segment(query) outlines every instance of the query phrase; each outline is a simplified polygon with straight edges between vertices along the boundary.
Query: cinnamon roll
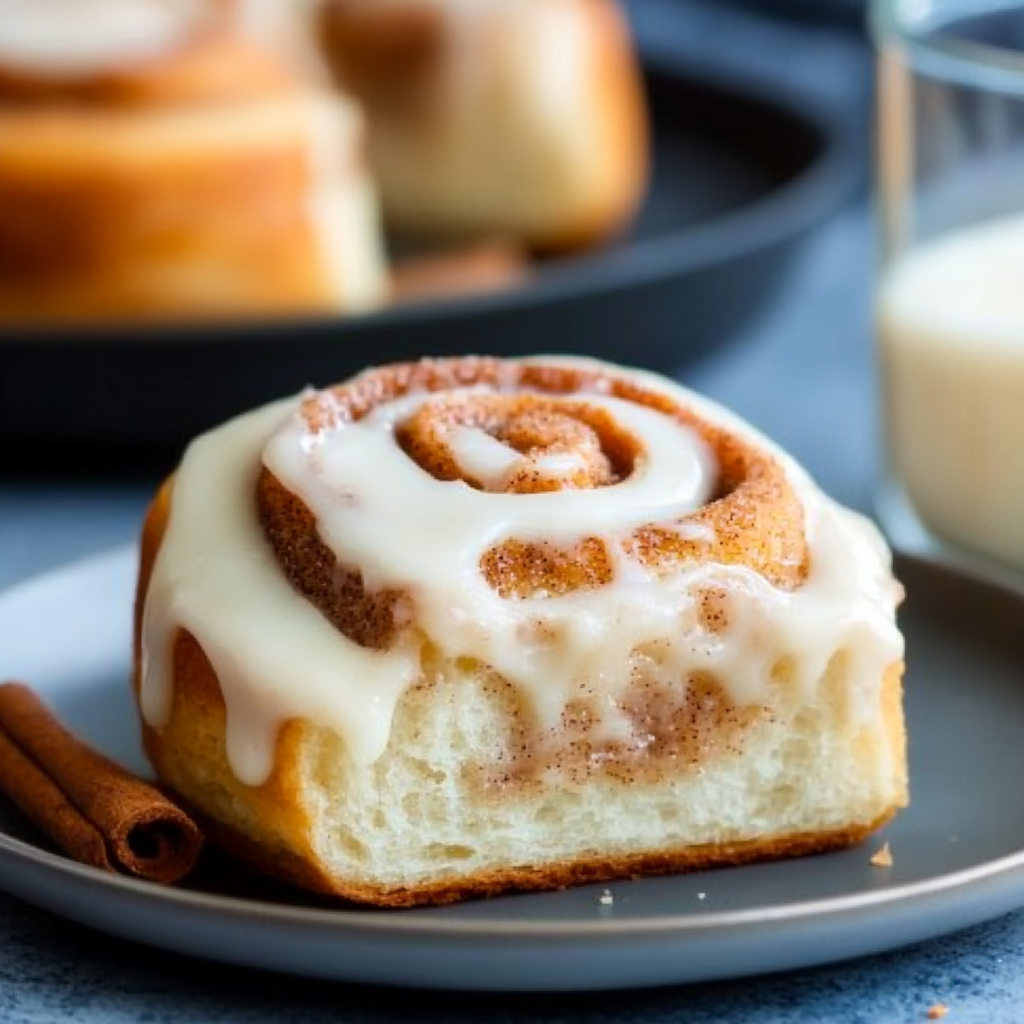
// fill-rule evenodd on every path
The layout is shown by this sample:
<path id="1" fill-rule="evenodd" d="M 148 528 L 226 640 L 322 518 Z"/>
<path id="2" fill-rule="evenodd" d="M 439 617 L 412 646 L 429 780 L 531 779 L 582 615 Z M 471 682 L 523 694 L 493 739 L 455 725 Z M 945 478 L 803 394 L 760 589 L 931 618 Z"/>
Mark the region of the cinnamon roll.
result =
<path id="1" fill-rule="evenodd" d="M 901 694 L 902 640 L 893 617 L 900 595 L 883 542 L 868 522 L 830 502 L 789 457 L 727 411 L 660 377 L 587 360 L 546 357 L 516 361 L 481 358 L 429 361 L 372 369 L 346 383 L 262 408 L 197 439 L 155 501 L 144 525 L 136 614 L 135 678 L 146 749 L 161 780 L 206 818 L 212 839 L 259 868 L 309 889 L 396 907 L 831 850 L 863 839 L 907 801 Z"/>
<path id="2" fill-rule="evenodd" d="M 379 178 L 387 220 L 402 231 L 445 236 L 506 235 L 541 249 L 572 249 L 593 244 L 624 228 L 643 195 L 647 170 L 647 129 L 640 77 L 627 28 L 614 0 L 472 0 L 326 0 L 321 20 L 324 49 L 339 82 L 362 100 L 368 113 L 371 160 Z"/>
<path id="3" fill-rule="evenodd" d="M 310 80 L 297 66 L 244 29 L 244 0 L 0 0 L 0 321 L 64 318 L 135 318 L 355 310 L 373 306 L 383 298 L 385 278 L 375 195 L 364 160 L 361 115 L 352 103 Z"/>

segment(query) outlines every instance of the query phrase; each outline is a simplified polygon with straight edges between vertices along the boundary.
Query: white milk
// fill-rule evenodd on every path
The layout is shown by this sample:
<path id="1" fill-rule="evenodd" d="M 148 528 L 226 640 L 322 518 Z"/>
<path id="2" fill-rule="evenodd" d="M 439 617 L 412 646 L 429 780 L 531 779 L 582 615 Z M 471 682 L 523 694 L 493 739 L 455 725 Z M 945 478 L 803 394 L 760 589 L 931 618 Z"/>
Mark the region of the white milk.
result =
<path id="1" fill-rule="evenodd" d="M 892 466 L 922 521 L 938 535 L 1024 569 L 1024 216 L 996 220 L 978 227 L 956 231 L 901 258 L 882 282 L 878 313 Z"/>

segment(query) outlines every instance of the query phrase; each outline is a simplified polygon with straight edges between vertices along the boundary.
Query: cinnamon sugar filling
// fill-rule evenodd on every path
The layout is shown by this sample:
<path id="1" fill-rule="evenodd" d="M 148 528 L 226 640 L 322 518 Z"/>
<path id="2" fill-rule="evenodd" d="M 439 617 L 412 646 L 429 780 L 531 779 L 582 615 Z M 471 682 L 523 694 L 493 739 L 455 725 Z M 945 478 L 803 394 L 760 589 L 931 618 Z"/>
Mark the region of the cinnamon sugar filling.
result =
<path id="1" fill-rule="evenodd" d="M 395 441 L 410 459 L 437 480 L 460 481 L 477 490 L 521 494 L 610 487 L 628 478 L 643 453 L 641 440 L 622 428 L 608 409 L 587 403 L 587 395 L 610 395 L 668 415 L 696 432 L 712 450 L 718 467 L 712 502 L 676 523 L 643 525 L 622 542 L 625 554 L 645 569 L 666 573 L 690 562 L 710 559 L 750 567 L 777 586 L 792 590 L 806 576 L 807 556 L 801 508 L 781 466 L 766 453 L 659 393 L 622 378 L 596 371 L 473 358 L 401 364 L 370 372 L 304 401 L 301 412 L 313 436 L 361 420 L 375 409 L 414 393 L 433 395 L 395 428 Z M 393 590 L 366 591 L 359 568 L 338 563 L 333 550 L 320 539 L 315 517 L 264 468 L 258 481 L 257 504 L 263 529 L 288 579 L 345 635 L 366 647 L 383 649 L 393 640 L 401 593 Z M 504 598 L 552 597 L 613 582 L 616 562 L 602 537 L 584 536 L 570 546 L 512 538 L 488 548 L 479 565 L 485 580 Z M 489 476 L 466 466 L 452 442 L 457 431 L 472 431 L 491 440 L 507 454 L 505 469 Z"/>

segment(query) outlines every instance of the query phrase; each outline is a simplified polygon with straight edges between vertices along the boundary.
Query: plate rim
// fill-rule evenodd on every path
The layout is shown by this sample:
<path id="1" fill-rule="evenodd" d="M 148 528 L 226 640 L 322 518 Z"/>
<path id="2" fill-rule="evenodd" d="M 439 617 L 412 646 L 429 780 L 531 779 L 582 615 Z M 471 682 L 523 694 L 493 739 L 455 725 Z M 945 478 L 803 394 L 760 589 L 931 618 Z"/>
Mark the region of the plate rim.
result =
<path id="1" fill-rule="evenodd" d="M 264 925 L 276 923 L 347 931 L 415 935 L 430 934 L 448 938 L 484 936 L 527 940 L 588 939 L 596 941 L 672 934 L 682 937 L 729 932 L 745 926 L 792 925 L 881 908 L 918 907 L 987 883 L 1007 882 L 1024 873 L 1024 847 L 1003 856 L 920 881 L 820 899 L 800 900 L 741 910 L 677 914 L 654 918 L 619 916 L 588 921 L 528 920 L 501 920 L 417 915 L 416 909 L 395 911 L 341 907 L 300 907 L 233 896 L 164 887 L 125 876 L 106 873 L 14 837 L 0 828 L 0 870 L 9 858 L 52 875 L 60 875 L 102 890 L 110 890 L 195 913 L 216 912 L 237 922 L 258 917 Z M 7 607 L 29 601 L 68 578 L 123 571 L 137 559 L 137 544 L 127 544 L 79 559 L 30 577 L 0 591 L 0 621 L 9 613 Z M 949 566 L 941 560 L 900 553 L 899 558 L 960 575 L 1021 600 L 1024 590 Z M 1 869 L 0 887 L 20 898 L 16 890 L 7 886 Z M 1017 903 L 1006 905 L 1006 912 L 1024 904 L 1024 887 Z"/>

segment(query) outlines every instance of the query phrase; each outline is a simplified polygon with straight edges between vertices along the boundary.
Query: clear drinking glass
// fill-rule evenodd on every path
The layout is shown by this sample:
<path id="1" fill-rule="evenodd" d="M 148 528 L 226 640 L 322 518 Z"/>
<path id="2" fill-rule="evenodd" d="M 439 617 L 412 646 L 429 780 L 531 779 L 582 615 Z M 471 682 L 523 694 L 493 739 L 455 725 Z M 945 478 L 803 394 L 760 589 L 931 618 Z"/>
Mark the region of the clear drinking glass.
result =
<path id="1" fill-rule="evenodd" d="M 877 294 L 878 352 L 883 394 L 886 476 L 877 507 L 882 523 L 898 546 L 974 552 L 1004 566 L 1024 571 L 1024 3 L 986 0 L 875 0 L 872 15 L 878 58 L 878 206 L 881 258 Z"/>

